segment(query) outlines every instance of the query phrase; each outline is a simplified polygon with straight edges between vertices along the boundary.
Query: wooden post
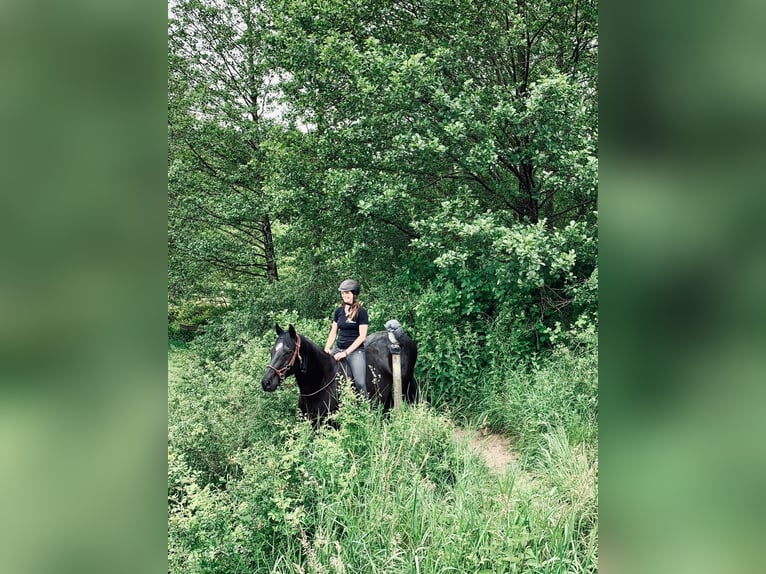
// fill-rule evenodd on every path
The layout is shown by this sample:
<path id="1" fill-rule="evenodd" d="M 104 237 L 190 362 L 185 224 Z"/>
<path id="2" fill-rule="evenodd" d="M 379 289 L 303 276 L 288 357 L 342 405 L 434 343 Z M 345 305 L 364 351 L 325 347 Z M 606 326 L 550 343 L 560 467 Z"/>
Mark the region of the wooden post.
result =
<path id="1" fill-rule="evenodd" d="M 400 351 L 397 344 L 397 349 L 395 352 L 392 348 L 392 362 L 393 384 L 394 402 L 393 407 L 395 410 L 401 407 L 402 401 L 402 381 L 401 374 Z"/>
<path id="2" fill-rule="evenodd" d="M 388 321 L 385 325 L 386 330 L 388 331 L 389 347 L 392 356 L 393 394 L 393 408 L 396 409 L 400 408 L 402 403 L 402 394 L 401 357 L 401 347 L 396 336 L 396 333 L 402 334 L 401 326 L 397 320 L 393 319 Z"/>

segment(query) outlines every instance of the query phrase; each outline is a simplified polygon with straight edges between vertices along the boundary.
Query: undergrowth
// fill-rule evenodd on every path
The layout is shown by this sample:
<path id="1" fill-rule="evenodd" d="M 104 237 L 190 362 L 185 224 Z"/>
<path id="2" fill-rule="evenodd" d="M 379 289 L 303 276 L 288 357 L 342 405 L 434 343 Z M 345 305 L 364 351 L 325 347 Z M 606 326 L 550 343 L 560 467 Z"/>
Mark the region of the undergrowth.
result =
<path id="1" fill-rule="evenodd" d="M 269 395 L 260 391 L 259 380 L 266 358 L 261 344 L 252 344 L 226 367 L 209 359 L 187 361 L 187 371 L 173 380 L 169 388 L 170 407 L 168 485 L 169 568 L 170 572 L 263 572 L 292 574 L 363 572 L 383 573 L 500 572 L 596 572 L 597 555 L 596 470 L 590 450 L 572 446 L 563 427 L 546 427 L 532 464 L 524 471 L 517 467 L 504 475 L 493 475 L 470 450 L 452 438 L 453 422 L 426 404 L 408 406 L 387 416 L 348 392 L 336 417 L 337 429 L 327 426 L 316 432 L 297 416 L 297 391 L 289 386 Z"/>

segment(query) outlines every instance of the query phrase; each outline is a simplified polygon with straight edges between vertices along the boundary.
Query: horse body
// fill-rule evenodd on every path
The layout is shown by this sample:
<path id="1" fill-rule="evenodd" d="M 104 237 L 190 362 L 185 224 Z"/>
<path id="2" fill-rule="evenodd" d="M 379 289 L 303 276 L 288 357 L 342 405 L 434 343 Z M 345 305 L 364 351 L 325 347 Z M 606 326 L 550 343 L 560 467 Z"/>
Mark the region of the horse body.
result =
<path id="1" fill-rule="evenodd" d="M 393 358 L 389 348 L 388 332 L 382 331 L 370 334 L 365 341 L 367 368 L 366 381 L 368 396 L 383 405 L 386 411 L 393 407 Z M 398 336 L 398 343 L 401 348 L 400 358 L 403 400 L 413 403 L 417 396 L 417 387 L 414 377 L 414 367 L 417 357 L 417 347 L 414 341 L 406 334 Z"/>
<path id="2" fill-rule="evenodd" d="M 339 363 L 311 340 L 297 333 L 291 324 L 286 332 L 276 324 L 277 339 L 271 350 L 271 360 L 261 381 L 263 390 L 272 393 L 287 376 L 294 375 L 300 391 L 299 409 L 316 426 L 320 419 L 337 410 L 338 406 L 338 384 L 343 374 Z M 389 342 L 386 331 L 369 334 L 365 342 L 367 367 L 366 384 L 368 397 L 388 410 L 393 404 L 392 388 L 393 384 L 392 361 L 388 346 Z M 404 333 L 399 338 L 401 353 L 402 386 L 404 399 L 410 402 L 415 401 L 417 389 L 413 374 L 417 352 L 416 343 Z"/>

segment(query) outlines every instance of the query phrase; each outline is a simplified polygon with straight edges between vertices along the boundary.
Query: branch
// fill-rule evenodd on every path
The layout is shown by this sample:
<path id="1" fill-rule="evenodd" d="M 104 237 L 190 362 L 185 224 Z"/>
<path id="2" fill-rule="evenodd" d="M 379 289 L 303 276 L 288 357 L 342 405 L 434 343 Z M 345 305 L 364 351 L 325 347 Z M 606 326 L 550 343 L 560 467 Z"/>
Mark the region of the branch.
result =
<path id="1" fill-rule="evenodd" d="M 578 209 L 594 202 L 589 199 L 574 205 L 556 214 L 552 215 L 552 218 L 557 218 L 573 210 Z"/>

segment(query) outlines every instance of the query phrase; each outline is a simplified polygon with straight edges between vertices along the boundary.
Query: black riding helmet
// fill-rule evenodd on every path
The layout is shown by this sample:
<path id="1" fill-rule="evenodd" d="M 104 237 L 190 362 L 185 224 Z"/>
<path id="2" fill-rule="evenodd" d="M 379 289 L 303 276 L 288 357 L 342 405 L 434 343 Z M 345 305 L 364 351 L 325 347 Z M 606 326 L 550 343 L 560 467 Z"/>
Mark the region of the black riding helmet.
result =
<path id="1" fill-rule="evenodd" d="M 352 279 L 345 279 L 339 286 L 338 291 L 341 292 L 346 291 L 350 291 L 354 293 L 358 298 L 360 291 L 360 284 L 356 281 Z"/>

